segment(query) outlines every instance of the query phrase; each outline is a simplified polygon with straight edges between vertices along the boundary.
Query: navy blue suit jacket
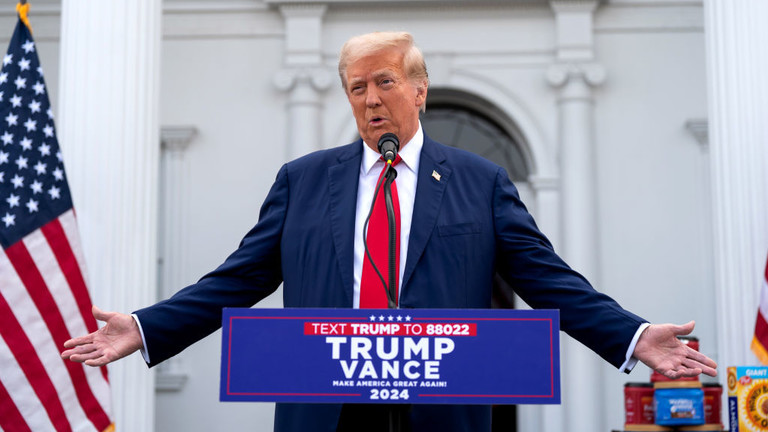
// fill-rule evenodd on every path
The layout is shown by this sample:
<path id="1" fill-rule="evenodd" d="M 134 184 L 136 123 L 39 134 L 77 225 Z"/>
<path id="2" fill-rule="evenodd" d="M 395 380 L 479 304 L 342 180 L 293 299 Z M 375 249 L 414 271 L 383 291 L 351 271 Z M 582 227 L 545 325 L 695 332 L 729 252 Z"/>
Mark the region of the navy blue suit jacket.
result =
<path id="1" fill-rule="evenodd" d="M 623 363 L 628 346 L 642 319 L 624 310 L 612 299 L 594 290 L 586 280 L 561 261 L 526 209 L 504 169 L 471 153 L 441 145 L 425 137 L 420 163 L 410 239 L 400 298 L 401 308 L 490 308 L 493 278 L 497 271 L 531 307 L 560 309 L 562 329 L 617 367 Z M 143 329 L 152 366 L 172 356 L 220 327 L 222 307 L 250 307 L 284 284 L 284 307 L 353 307 L 353 239 L 357 192 L 363 147 L 360 142 L 308 155 L 282 166 L 261 210 L 258 223 L 245 237 L 237 250 L 217 269 L 169 299 L 137 312 Z M 414 431 L 490 431 L 490 408 L 486 406 L 414 406 L 410 414 Z M 275 429 L 279 431 L 335 431 L 341 405 L 277 404 Z"/>

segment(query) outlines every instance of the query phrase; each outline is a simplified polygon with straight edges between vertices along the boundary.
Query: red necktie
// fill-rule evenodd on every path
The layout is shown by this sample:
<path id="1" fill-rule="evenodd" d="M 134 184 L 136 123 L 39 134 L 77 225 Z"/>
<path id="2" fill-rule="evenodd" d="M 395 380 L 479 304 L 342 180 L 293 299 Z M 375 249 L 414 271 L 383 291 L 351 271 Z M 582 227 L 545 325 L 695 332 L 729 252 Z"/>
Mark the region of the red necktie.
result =
<path id="1" fill-rule="evenodd" d="M 371 256 L 383 278 L 389 284 L 389 256 L 388 252 L 389 238 L 389 232 L 385 200 L 383 184 L 376 195 L 376 199 L 369 222 L 367 232 L 367 244 Z M 360 293 L 360 308 L 388 308 L 387 294 L 383 284 L 367 256 L 364 256 Z M 395 217 L 395 231 L 396 241 L 395 262 L 396 274 L 399 275 L 400 229 L 400 210 L 396 182 L 392 182 L 391 188 Z M 397 304 L 398 294 L 397 279 L 395 285 L 395 301 Z M 393 167 L 399 163 L 401 159 L 398 155 L 392 163 Z M 379 176 L 379 181 L 386 170 L 386 163 Z"/>

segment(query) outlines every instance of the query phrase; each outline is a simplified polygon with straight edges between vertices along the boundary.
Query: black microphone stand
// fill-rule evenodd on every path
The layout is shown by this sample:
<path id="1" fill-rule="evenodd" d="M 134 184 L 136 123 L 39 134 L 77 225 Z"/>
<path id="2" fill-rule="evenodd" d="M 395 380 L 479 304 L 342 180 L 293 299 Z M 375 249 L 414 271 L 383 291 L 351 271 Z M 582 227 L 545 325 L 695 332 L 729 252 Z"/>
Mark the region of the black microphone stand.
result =
<path id="1" fill-rule="evenodd" d="M 389 265 L 388 272 L 388 307 L 391 309 L 397 309 L 397 298 L 398 270 L 396 261 L 397 251 L 397 241 L 396 224 L 393 200 L 392 195 L 391 186 L 397 176 L 397 172 L 392 165 L 388 163 L 388 167 L 385 173 L 384 193 L 388 224 L 388 235 L 389 233 L 388 246 Z"/>
<path id="2" fill-rule="evenodd" d="M 396 262 L 397 250 L 397 240 L 396 223 L 391 186 L 397 176 L 397 172 L 392 165 L 388 163 L 387 171 L 385 172 L 384 193 L 388 224 L 389 239 L 388 246 L 389 257 L 388 282 L 388 304 L 390 309 L 398 309 L 398 303 L 397 299 L 398 295 L 397 287 L 399 278 L 398 276 L 399 270 Z M 408 406 L 404 405 L 392 404 L 389 410 L 389 432 L 400 432 L 403 430 L 404 414 Z"/>

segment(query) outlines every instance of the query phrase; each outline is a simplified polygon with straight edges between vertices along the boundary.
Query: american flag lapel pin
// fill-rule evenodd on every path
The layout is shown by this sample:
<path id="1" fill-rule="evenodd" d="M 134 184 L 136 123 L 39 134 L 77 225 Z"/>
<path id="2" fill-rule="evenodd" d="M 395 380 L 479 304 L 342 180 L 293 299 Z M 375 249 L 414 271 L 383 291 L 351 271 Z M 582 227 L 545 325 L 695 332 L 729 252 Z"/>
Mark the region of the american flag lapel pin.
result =
<path id="1" fill-rule="evenodd" d="M 432 175 L 432 176 L 435 180 L 439 182 L 441 179 L 441 175 L 435 170 L 433 170 Z"/>

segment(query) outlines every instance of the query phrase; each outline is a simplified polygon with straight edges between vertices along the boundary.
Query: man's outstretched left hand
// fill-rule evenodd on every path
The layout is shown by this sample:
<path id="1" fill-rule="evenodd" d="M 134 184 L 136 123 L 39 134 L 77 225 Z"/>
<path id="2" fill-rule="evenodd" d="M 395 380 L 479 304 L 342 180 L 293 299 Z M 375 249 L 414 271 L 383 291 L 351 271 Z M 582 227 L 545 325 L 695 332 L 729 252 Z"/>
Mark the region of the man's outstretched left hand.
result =
<path id="1" fill-rule="evenodd" d="M 689 334 L 694 330 L 695 323 L 692 321 L 684 325 L 666 324 L 652 324 L 644 330 L 637 342 L 634 352 L 634 357 L 664 376 L 671 379 L 697 376 L 703 373 L 713 377 L 717 375 L 717 364 L 707 356 L 691 348 L 677 338 Z"/>

